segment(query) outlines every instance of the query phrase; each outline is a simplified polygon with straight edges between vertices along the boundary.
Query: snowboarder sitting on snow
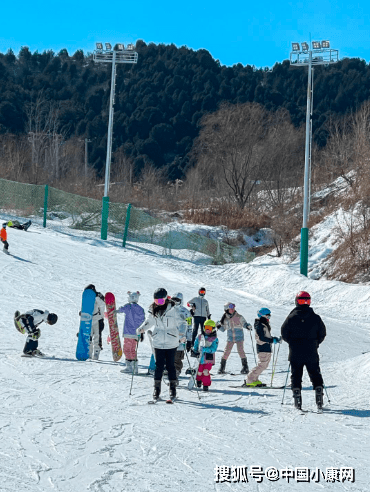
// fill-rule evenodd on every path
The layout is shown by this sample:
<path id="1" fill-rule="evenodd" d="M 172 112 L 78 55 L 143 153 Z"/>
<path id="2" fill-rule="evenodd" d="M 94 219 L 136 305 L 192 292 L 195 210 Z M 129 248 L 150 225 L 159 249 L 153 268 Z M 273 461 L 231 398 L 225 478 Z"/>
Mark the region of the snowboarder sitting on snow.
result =
<path id="1" fill-rule="evenodd" d="M 166 365 L 170 386 L 170 398 L 176 398 L 176 379 L 175 356 L 180 340 L 178 328 L 184 320 L 178 308 L 173 301 L 168 299 L 166 289 L 162 288 L 158 288 L 154 293 L 154 301 L 149 307 L 149 313 L 145 321 L 136 331 L 138 336 L 154 326 L 152 333 L 152 340 L 155 353 L 156 368 L 154 378 L 154 388 L 153 399 L 158 400 L 161 390 L 161 383 L 164 367 Z M 185 337 L 180 341 L 185 342 Z"/>
<path id="2" fill-rule="evenodd" d="M 196 339 L 194 345 L 194 351 L 195 353 L 199 352 L 200 361 L 196 378 L 197 384 L 199 388 L 203 385 L 203 390 L 208 392 L 208 389 L 211 384 L 211 377 L 210 372 L 212 367 L 215 363 L 215 354 L 219 343 L 217 336 L 216 323 L 210 319 L 205 321 L 203 331 Z"/>
<path id="3" fill-rule="evenodd" d="M 283 340 L 289 344 L 289 359 L 291 366 L 291 386 L 293 393 L 295 407 L 300 409 L 302 402 L 301 393 L 303 369 L 306 368 L 316 394 L 316 402 L 319 409 L 321 409 L 323 404 L 323 380 L 320 369 L 319 360 L 318 347 L 324 340 L 326 336 L 326 328 L 320 316 L 316 314 L 310 306 L 311 302 L 311 297 L 309 293 L 302 291 L 297 294 L 295 301 L 296 306 L 287 317 L 281 328 L 281 333 Z"/>
<path id="4" fill-rule="evenodd" d="M 227 330 L 227 341 L 218 373 L 223 375 L 225 371 L 226 362 L 235 343 L 241 360 L 242 364 L 241 374 L 248 374 L 249 371 L 247 359 L 244 349 L 244 333 L 243 329 L 251 330 L 252 326 L 245 320 L 245 318 L 236 311 L 234 303 L 229 302 L 224 305 L 224 313 L 221 319 L 217 324 L 217 327 L 222 331 Z"/>
<path id="5" fill-rule="evenodd" d="M 260 374 L 268 367 L 271 359 L 271 344 L 281 343 L 282 341 L 281 337 L 271 337 L 271 328 L 270 324 L 271 312 L 269 308 L 261 308 L 257 313 L 258 318 L 256 319 L 254 324 L 258 363 L 249 373 L 248 376 L 243 385 L 250 387 L 262 386 L 263 384 L 259 379 Z"/>
<path id="6" fill-rule="evenodd" d="M 0 233 L 0 237 L 1 241 L 3 244 L 4 245 L 3 250 L 4 253 L 9 254 L 8 250 L 9 246 L 7 239 L 6 223 L 3 223 L 2 226 Z"/>
<path id="7" fill-rule="evenodd" d="M 18 229 L 27 231 L 27 230 L 30 226 L 32 222 L 30 220 L 23 224 L 20 224 L 20 222 L 16 220 L 12 220 L 14 221 L 8 221 L 7 225 L 8 227 Z"/>
<path id="8" fill-rule="evenodd" d="M 23 354 L 30 357 L 35 356 L 41 356 L 45 355 L 38 349 L 38 340 L 42 334 L 38 326 L 44 321 L 50 325 L 54 325 L 58 319 L 57 315 L 48 311 L 43 311 L 35 309 L 22 314 L 18 311 L 15 312 L 14 317 L 14 322 L 17 329 L 21 334 L 27 333 L 27 339 L 23 350 Z"/>
<path id="9" fill-rule="evenodd" d="M 175 304 L 177 306 L 182 317 L 183 318 L 181 323 L 178 327 L 180 340 L 184 341 L 179 343 L 175 356 L 175 364 L 177 384 L 178 386 L 178 379 L 181 373 L 183 366 L 183 361 L 185 353 L 186 343 L 186 336 L 188 325 L 187 321 L 186 321 L 190 314 L 189 310 L 182 306 L 183 298 L 183 294 L 179 292 L 171 296 L 171 299 Z"/>
<path id="10" fill-rule="evenodd" d="M 204 297 L 206 293 L 206 289 L 203 287 L 201 287 L 198 292 L 198 297 L 195 297 L 188 301 L 187 305 L 191 310 L 192 315 L 194 319 L 194 324 L 192 340 L 192 344 L 193 346 L 198 333 L 198 327 L 203 328 L 205 320 L 211 318 L 208 302 Z"/>
<path id="11" fill-rule="evenodd" d="M 140 292 L 132 292 L 128 291 L 128 303 L 114 311 L 117 313 L 124 313 L 125 317 L 123 329 L 123 337 L 124 341 L 123 346 L 123 350 L 126 360 L 126 365 L 124 372 L 133 373 L 138 374 L 137 355 L 137 351 L 138 337 L 136 333 L 137 328 L 145 321 L 145 313 L 143 308 L 138 303 Z"/>
<path id="12" fill-rule="evenodd" d="M 90 284 L 83 290 L 92 289 L 96 294 L 94 307 L 92 320 L 90 340 L 89 353 L 89 358 L 95 360 L 99 359 L 100 352 L 102 349 L 102 332 L 104 329 L 104 322 L 105 300 L 104 295 L 101 293 L 96 291 L 96 287 L 92 284 Z M 79 314 L 81 317 L 81 312 Z"/>

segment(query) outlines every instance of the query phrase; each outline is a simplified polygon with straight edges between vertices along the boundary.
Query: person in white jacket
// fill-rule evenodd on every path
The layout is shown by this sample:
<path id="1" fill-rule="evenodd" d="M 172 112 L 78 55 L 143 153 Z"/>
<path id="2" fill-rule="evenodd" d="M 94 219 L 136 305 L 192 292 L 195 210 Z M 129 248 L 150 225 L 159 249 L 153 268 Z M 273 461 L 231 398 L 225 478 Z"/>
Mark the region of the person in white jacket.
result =
<path id="1" fill-rule="evenodd" d="M 102 348 L 102 332 L 104 329 L 104 320 L 105 302 L 105 298 L 103 294 L 96 291 L 96 287 L 92 284 L 90 284 L 83 290 L 89 289 L 93 290 L 96 294 L 93 315 L 92 320 L 90 340 L 89 353 L 89 358 L 95 360 L 99 359 L 100 352 Z"/>
<path id="2" fill-rule="evenodd" d="M 185 342 L 185 336 L 180 340 L 178 327 L 183 323 L 183 317 L 178 308 L 173 301 L 168 299 L 166 289 L 162 288 L 158 288 L 154 293 L 154 302 L 150 305 L 148 314 L 145 320 L 137 330 L 138 335 L 152 328 L 152 341 L 155 354 L 156 368 L 154 378 L 154 390 L 153 399 L 158 400 L 161 390 L 161 382 L 165 365 L 167 369 L 170 386 L 170 398 L 176 397 L 176 382 L 175 355 L 180 342 Z"/>
<path id="3" fill-rule="evenodd" d="M 197 336 L 199 327 L 200 327 L 202 332 L 204 327 L 204 323 L 206 320 L 211 318 L 208 301 L 204 298 L 207 290 L 203 287 L 201 287 L 198 292 L 198 297 L 195 297 L 188 301 L 187 305 L 189 308 L 194 320 L 194 324 L 192 342 L 193 347 L 195 340 Z"/>
<path id="4" fill-rule="evenodd" d="M 23 334 L 27 333 L 27 337 L 23 352 L 24 356 L 32 357 L 33 356 L 41 356 L 45 355 L 38 349 L 38 340 L 41 335 L 39 325 L 43 322 L 50 325 L 54 325 L 58 319 L 57 315 L 46 310 L 45 311 L 34 309 L 22 314 L 18 311 L 15 312 L 14 317 L 14 323 L 17 330 Z"/>

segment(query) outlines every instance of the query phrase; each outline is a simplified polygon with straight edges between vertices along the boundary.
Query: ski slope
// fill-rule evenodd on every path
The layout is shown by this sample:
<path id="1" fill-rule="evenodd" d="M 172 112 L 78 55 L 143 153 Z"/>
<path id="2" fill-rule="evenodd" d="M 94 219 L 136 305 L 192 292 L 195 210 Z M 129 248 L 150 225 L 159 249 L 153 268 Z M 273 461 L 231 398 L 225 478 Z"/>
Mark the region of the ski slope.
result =
<path id="1" fill-rule="evenodd" d="M 0 367 L 1 389 L 0 427 L 0 492 L 79 491 L 169 492 L 250 491 L 367 491 L 370 450 L 370 382 L 370 287 L 307 279 L 297 274 L 296 267 L 283 265 L 265 256 L 248 265 L 206 266 L 202 258 L 183 252 L 180 259 L 163 256 L 161 249 L 149 245 L 129 244 L 125 250 L 114 240 L 104 241 L 71 236 L 32 226 L 28 232 L 10 229 L 7 235 L 13 257 L 0 253 L 2 314 L 0 324 L 2 336 Z M 186 301 L 196 295 L 199 287 L 205 286 L 213 320 L 220 319 L 225 301 L 235 302 L 239 311 L 252 324 L 258 308 L 265 306 L 272 310 L 272 335 L 279 335 L 282 322 L 293 307 L 294 294 L 299 290 L 307 290 L 312 294 L 314 308 L 326 323 L 328 335 L 320 350 L 323 374 L 331 401 L 322 416 L 315 413 L 314 394 L 305 375 L 302 408 L 310 410 L 303 415 L 293 410 L 290 390 L 286 392 L 283 406 L 281 390 L 246 390 L 232 387 L 242 383 L 240 359 L 234 349 L 227 363 L 227 370 L 237 374 L 217 375 L 217 369 L 227 338 L 221 334 L 210 394 L 189 392 L 185 376 L 180 380 L 179 401 L 172 405 L 146 403 L 151 399 L 153 380 L 148 377 L 135 377 L 130 397 L 131 376 L 121 373 L 122 363 L 114 363 L 106 339 L 108 332 L 106 325 L 101 360 L 82 362 L 75 360 L 75 354 L 82 290 L 89 283 L 94 283 L 99 291 L 115 293 L 118 306 L 126 303 L 128 290 L 141 290 L 140 303 L 146 310 L 157 287 L 165 287 L 170 294 L 181 290 Z M 30 359 L 20 357 L 26 339 L 12 326 L 15 309 L 24 312 L 33 308 L 46 309 L 59 315 L 58 324 L 41 327 L 40 349 L 54 358 Z M 347 467 L 355 468 L 355 481 L 329 482 L 324 480 L 298 483 L 295 479 L 264 480 L 259 483 L 249 473 L 252 466 L 281 470 L 302 467 L 310 470 Z M 247 482 L 215 482 L 215 467 L 248 467 Z M 284 385 L 288 365 L 286 344 L 281 344 L 274 385 Z M 138 348 L 139 369 L 142 374 L 146 372 L 151 352 L 146 339 Z M 250 368 L 255 365 L 250 336 L 246 331 L 245 347 Z M 270 384 L 271 368 L 260 378 Z M 124 318 L 119 315 L 120 333 Z"/>

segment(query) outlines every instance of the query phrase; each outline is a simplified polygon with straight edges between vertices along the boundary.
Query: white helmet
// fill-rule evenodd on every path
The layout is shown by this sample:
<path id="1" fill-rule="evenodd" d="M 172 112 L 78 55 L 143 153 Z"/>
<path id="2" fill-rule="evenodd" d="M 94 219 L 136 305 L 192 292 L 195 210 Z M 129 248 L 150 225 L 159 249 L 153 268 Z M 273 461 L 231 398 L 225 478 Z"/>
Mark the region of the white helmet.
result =
<path id="1" fill-rule="evenodd" d="M 127 293 L 128 295 L 128 302 L 131 303 L 137 303 L 139 299 L 140 293 L 139 291 L 133 292 L 128 291 Z"/>
<path id="2" fill-rule="evenodd" d="M 172 295 L 171 298 L 175 303 L 176 304 L 181 305 L 183 301 L 183 294 L 179 292 Z"/>

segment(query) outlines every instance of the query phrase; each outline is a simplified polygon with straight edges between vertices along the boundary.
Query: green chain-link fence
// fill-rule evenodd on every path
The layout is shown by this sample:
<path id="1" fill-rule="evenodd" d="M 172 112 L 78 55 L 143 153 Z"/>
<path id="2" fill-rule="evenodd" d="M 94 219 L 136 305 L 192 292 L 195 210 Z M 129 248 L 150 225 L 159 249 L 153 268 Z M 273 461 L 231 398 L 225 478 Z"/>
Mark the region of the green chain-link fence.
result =
<path id="1" fill-rule="evenodd" d="M 157 253 L 175 256 L 181 256 L 184 250 L 191 252 L 190 259 L 201 258 L 212 263 L 217 264 L 240 262 L 249 262 L 256 256 L 250 252 L 201 235 L 185 231 L 181 224 L 177 222 L 165 222 L 153 217 L 141 210 L 126 204 L 116 203 L 109 203 L 108 232 L 109 238 L 119 239 L 125 246 L 134 247 L 144 243 L 149 247 L 157 249 Z M 64 233 L 93 237 L 100 237 L 102 222 L 102 201 L 84 197 L 41 185 L 31 185 L 0 179 L 0 207 L 3 221 L 24 218 L 30 219 L 34 222 Z"/>

